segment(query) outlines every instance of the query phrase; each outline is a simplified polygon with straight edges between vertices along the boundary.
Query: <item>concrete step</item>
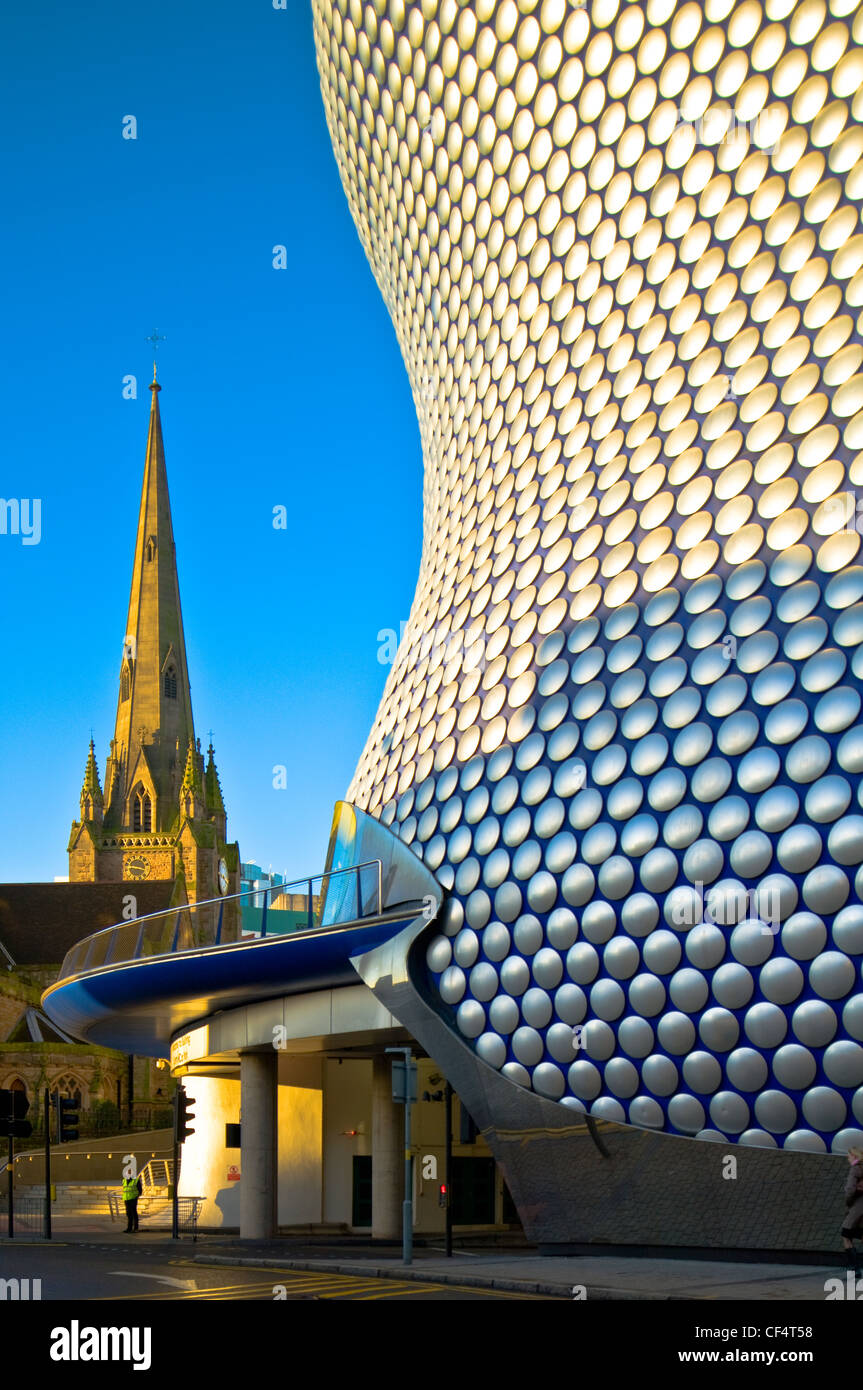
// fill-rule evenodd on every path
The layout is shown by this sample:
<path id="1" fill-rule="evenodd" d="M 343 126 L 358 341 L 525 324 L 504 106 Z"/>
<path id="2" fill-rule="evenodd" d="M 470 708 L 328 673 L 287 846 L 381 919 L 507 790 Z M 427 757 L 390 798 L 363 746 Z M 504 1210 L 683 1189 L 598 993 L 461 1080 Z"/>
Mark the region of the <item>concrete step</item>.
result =
<path id="1" fill-rule="evenodd" d="M 116 1197 L 119 1213 L 123 1215 L 122 1192 L 115 1183 L 107 1184 L 56 1184 L 56 1197 L 52 1205 L 52 1211 L 57 1214 L 74 1214 L 80 1216 L 104 1216 L 110 1212 L 110 1195 Z M 139 1215 L 160 1211 L 167 1204 L 169 1210 L 171 1204 L 167 1188 L 149 1188 L 139 1201 Z M 42 1197 L 42 1191 L 37 1188 L 29 1188 L 19 1184 L 16 1190 L 20 1197 Z"/>

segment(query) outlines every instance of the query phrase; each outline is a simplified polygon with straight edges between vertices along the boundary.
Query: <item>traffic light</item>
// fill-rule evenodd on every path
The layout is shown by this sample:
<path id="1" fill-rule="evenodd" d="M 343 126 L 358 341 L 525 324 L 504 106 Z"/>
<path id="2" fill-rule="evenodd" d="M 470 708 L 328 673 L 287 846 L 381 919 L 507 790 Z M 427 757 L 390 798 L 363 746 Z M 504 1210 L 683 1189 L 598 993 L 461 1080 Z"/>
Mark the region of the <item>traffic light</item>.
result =
<path id="1" fill-rule="evenodd" d="M 446 1183 L 441 1183 L 439 1187 L 439 1207 L 446 1208 L 449 1204 L 449 1195 L 448 1188 Z"/>
<path id="2" fill-rule="evenodd" d="M 30 1103 L 24 1091 L 18 1090 L 1 1090 L 0 1095 L 0 1131 L 7 1136 L 15 1138 L 29 1138 L 32 1133 L 32 1125 L 24 1118 L 30 1107 Z"/>
<path id="3" fill-rule="evenodd" d="M 70 1097 L 58 1096 L 58 1128 L 59 1142 L 63 1143 L 79 1139 L 78 1123 L 79 1117 L 75 1109 L 76 1103 L 74 1099 Z"/>
<path id="4" fill-rule="evenodd" d="M 180 1145 L 196 1131 L 190 1122 L 195 1119 L 194 1109 L 195 1101 L 187 1095 L 181 1086 L 174 1096 L 175 1141 Z"/>

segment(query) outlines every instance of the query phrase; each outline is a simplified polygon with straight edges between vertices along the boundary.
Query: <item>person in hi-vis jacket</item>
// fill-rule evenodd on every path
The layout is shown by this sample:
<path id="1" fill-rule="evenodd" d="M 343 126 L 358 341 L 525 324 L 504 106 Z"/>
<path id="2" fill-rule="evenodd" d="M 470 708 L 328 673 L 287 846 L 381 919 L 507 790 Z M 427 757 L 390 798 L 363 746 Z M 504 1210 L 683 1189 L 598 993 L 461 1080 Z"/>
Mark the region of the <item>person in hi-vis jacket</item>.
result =
<path id="1" fill-rule="evenodd" d="M 137 1207 L 138 1199 L 141 1195 L 141 1182 L 139 1177 L 123 1179 L 123 1197 L 126 1211 L 127 1223 L 125 1233 L 137 1232 L 139 1228 L 139 1221 Z"/>

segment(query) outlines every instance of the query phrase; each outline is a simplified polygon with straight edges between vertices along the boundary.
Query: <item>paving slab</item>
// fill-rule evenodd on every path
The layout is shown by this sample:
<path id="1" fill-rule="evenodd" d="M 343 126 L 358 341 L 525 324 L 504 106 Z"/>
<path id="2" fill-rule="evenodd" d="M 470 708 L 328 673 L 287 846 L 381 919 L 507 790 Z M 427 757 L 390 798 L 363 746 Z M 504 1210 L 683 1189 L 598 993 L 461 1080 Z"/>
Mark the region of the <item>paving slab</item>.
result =
<path id="1" fill-rule="evenodd" d="M 651 1300 L 825 1301 L 827 1280 L 845 1273 L 835 1265 L 747 1264 L 713 1261 L 604 1256 L 543 1257 L 535 1255 L 505 1256 L 461 1253 L 448 1260 L 423 1252 L 407 1269 L 399 1258 L 295 1258 L 291 1254 L 201 1251 L 193 1257 L 195 1263 L 287 1268 L 344 1273 L 373 1273 L 378 1277 L 425 1279 L 542 1294 L 556 1298 Z"/>

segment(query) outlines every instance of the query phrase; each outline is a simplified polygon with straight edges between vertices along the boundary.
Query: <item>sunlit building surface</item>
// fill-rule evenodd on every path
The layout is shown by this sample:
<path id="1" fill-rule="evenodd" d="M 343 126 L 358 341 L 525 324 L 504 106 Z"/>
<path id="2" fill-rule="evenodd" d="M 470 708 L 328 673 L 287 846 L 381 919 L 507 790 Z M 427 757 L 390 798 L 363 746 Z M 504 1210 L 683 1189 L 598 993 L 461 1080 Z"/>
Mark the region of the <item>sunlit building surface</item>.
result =
<path id="1" fill-rule="evenodd" d="M 504 1172 L 528 1234 L 544 1243 L 593 1239 L 727 1245 L 831 1243 L 842 1173 L 836 1158 L 863 1138 L 863 721 L 863 571 L 859 498 L 863 477 L 863 10 L 849 0 L 598 3 L 312 3 L 325 112 L 350 209 L 397 334 L 416 402 L 424 455 L 424 543 L 412 612 L 348 796 L 355 822 L 337 819 L 327 868 L 350 869 L 367 858 L 416 856 L 416 896 L 435 906 L 348 957 L 370 994 L 453 1082 Z M 809 1224 L 783 1235 L 778 1217 L 803 1183 Z M 733 1147 L 741 1181 L 723 1182 L 721 1156 Z"/>

